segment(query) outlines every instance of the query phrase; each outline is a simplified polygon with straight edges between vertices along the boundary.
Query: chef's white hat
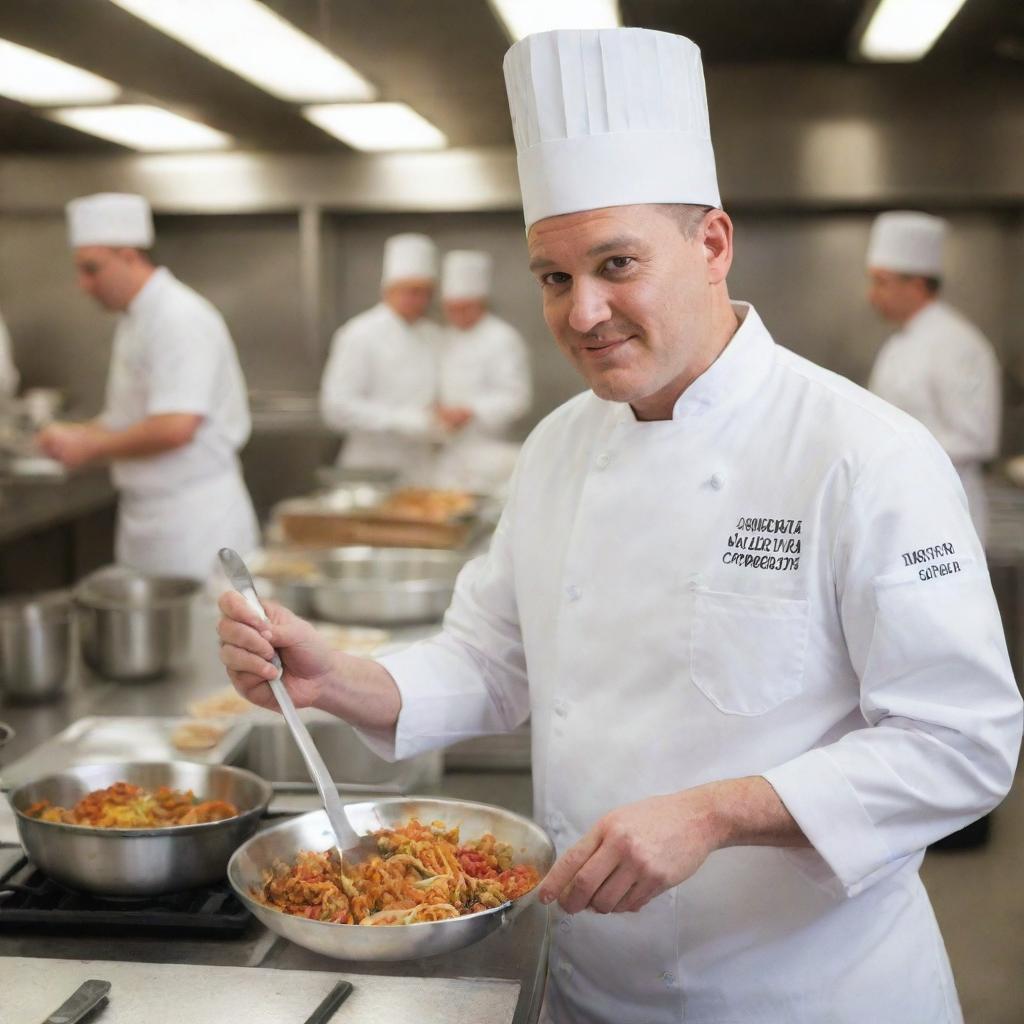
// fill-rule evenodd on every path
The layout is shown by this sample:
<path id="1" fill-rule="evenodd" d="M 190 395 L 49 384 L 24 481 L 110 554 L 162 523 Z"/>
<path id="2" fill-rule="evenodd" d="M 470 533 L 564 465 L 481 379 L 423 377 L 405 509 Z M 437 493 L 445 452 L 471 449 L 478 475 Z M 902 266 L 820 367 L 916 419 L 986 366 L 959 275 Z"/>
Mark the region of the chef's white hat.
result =
<path id="1" fill-rule="evenodd" d="M 943 272 L 943 247 L 948 228 L 947 222 L 941 218 L 915 211 L 891 211 L 878 215 L 872 227 L 866 262 L 868 266 L 902 273 L 932 277 L 941 277 Z"/>
<path id="2" fill-rule="evenodd" d="M 437 252 L 435 244 L 428 236 L 415 233 L 405 233 L 389 237 L 385 244 L 383 262 L 382 285 L 387 286 L 398 281 L 407 280 L 435 280 L 437 276 Z"/>
<path id="3" fill-rule="evenodd" d="M 152 246 L 154 239 L 153 221 L 149 204 L 142 195 L 118 193 L 101 193 L 72 199 L 65 207 L 71 248 L 95 245 L 147 249 Z"/>
<path id="4" fill-rule="evenodd" d="M 447 253 L 443 260 L 441 280 L 441 288 L 442 298 L 448 300 L 473 299 L 486 299 L 490 293 L 492 257 L 484 251 L 456 250 Z"/>
<path id="5" fill-rule="evenodd" d="M 622 205 L 672 203 L 720 206 L 700 49 L 683 36 L 643 29 L 625 28 L 604 30 L 564 30 L 529 35 L 512 46 L 505 56 L 504 69 L 518 157 L 518 170 L 527 227 L 544 218 L 567 213 Z"/>

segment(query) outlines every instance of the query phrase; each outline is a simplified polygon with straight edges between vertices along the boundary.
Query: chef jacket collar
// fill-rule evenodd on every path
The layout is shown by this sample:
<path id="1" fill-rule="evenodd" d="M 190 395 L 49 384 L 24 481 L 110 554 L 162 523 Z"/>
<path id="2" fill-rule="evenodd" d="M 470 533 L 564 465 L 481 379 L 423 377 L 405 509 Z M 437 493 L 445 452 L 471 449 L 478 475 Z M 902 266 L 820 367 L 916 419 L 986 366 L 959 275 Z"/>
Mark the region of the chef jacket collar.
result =
<path id="1" fill-rule="evenodd" d="M 128 305 L 126 312 L 133 317 L 144 316 L 151 309 L 158 300 L 159 294 L 163 289 L 174 277 L 166 267 L 157 267 L 144 285 Z"/>
<path id="2" fill-rule="evenodd" d="M 732 302 L 731 306 L 741 324 L 724 349 L 710 367 L 686 388 L 674 404 L 672 420 L 676 421 L 703 414 L 712 409 L 726 409 L 742 402 L 753 392 L 764 376 L 772 356 L 774 342 L 753 306 L 745 302 Z M 618 403 L 616 413 L 619 421 L 639 423 L 629 403 Z"/>
<path id="3" fill-rule="evenodd" d="M 932 299 L 908 320 L 903 325 L 898 333 L 904 333 L 912 330 L 917 331 L 923 328 L 927 330 L 928 326 L 934 317 L 939 311 L 943 304 L 940 299 Z"/>

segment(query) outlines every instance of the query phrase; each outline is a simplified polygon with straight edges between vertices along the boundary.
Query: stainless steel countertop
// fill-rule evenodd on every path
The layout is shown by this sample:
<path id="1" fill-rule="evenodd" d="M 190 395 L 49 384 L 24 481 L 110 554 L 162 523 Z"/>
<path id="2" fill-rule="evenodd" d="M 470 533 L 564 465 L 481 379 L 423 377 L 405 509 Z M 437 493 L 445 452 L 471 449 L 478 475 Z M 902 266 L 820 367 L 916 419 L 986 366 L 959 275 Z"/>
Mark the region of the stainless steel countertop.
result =
<path id="1" fill-rule="evenodd" d="M 37 479 L 0 476 L 0 543 L 20 537 L 40 529 L 75 519 L 85 514 L 115 504 L 116 493 L 105 468 L 70 474 L 65 478 Z"/>
<path id="2" fill-rule="evenodd" d="M 537 1019 L 546 970 L 547 942 L 547 911 L 536 904 L 524 911 L 512 925 L 478 944 L 456 953 L 407 963 L 389 964 L 348 963 L 323 957 L 287 942 L 254 922 L 242 936 L 227 939 L 97 935 L 65 935 L 0 932 L 0 958 L 12 956 L 222 965 L 418 977 L 471 977 L 511 979 L 520 982 L 521 992 L 513 1024 L 529 1024 Z M 100 680 L 80 666 L 65 698 L 52 704 L 30 707 L 0 705 L 0 718 L 12 725 L 18 734 L 1 752 L 7 764 L 85 715 L 181 715 L 190 700 L 218 691 L 226 684 L 214 629 L 216 611 L 210 599 L 198 601 L 193 622 L 194 667 L 163 681 L 130 685 Z M 529 772 L 447 773 L 438 784 L 427 787 L 428 793 L 495 803 L 529 815 L 532 798 Z M 20 848 L 0 847 L 0 872 L 20 855 Z M 432 631 L 424 627 L 391 634 L 396 641 L 415 639 Z"/>

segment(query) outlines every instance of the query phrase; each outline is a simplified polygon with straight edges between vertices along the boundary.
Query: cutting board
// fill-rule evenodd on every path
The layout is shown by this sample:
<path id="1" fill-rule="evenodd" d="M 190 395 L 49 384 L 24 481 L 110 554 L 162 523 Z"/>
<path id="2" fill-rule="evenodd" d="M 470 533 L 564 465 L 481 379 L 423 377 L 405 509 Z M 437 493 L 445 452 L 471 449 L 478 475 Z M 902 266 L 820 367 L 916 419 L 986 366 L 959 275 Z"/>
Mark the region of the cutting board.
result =
<path id="1" fill-rule="evenodd" d="M 330 1020 L 336 1024 L 511 1024 L 520 989 L 519 983 L 501 980 L 388 977 L 342 973 L 183 965 L 17 958 L 0 958 L 0 1024 L 20 1024 L 45 1020 L 83 981 L 93 978 L 112 982 L 108 1005 L 90 1019 L 90 1024 L 221 1024 L 243 1020 L 247 1024 L 302 1024 L 338 980 L 351 981 L 355 990 Z"/>

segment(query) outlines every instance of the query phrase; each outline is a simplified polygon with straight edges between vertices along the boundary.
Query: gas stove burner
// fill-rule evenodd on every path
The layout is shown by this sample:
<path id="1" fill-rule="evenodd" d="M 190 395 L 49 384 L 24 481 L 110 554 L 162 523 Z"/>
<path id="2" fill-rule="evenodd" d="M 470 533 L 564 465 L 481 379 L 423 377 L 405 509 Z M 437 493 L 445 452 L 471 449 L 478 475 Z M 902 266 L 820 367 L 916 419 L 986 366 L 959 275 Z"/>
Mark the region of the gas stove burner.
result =
<path id="1" fill-rule="evenodd" d="M 244 932 L 254 919 L 237 898 L 226 881 L 213 887 L 149 898 L 109 899 L 71 890 L 50 879 L 23 856 L 0 875 L 0 930 L 27 927 L 63 929 L 71 925 L 81 929 L 114 927 L 152 932 L 183 932 L 224 936 Z"/>

